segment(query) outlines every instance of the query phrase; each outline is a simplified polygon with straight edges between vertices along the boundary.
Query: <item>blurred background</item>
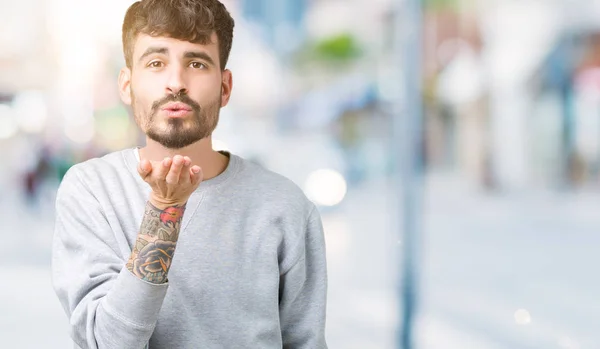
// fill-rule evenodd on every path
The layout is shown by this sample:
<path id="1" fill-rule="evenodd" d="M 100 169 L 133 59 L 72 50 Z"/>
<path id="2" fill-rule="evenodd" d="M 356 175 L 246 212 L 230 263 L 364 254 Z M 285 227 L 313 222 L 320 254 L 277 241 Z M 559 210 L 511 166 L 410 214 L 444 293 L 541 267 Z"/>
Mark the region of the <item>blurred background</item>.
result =
<path id="1" fill-rule="evenodd" d="M 600 348 L 600 281 L 598 277 L 600 226 L 600 0 L 423 0 L 421 25 L 412 29 L 398 2 L 389 0 L 224 0 L 237 23 L 229 68 L 234 72 L 233 96 L 215 133 L 215 148 L 229 150 L 293 179 L 320 208 L 325 228 L 329 274 L 327 338 L 331 349 L 398 348 L 403 304 L 401 293 L 405 237 L 411 236 L 415 278 L 414 348 L 524 348 L 567 349 Z M 143 144 L 144 139 L 118 96 L 116 77 L 124 63 L 120 41 L 122 19 L 131 1 L 1 0 L 0 5 L 0 267 L 0 336 L 3 348 L 70 348 L 67 319 L 51 287 L 50 263 L 55 191 L 66 170 L 73 164 L 117 150 Z M 396 162 L 402 151 L 392 139 L 395 117 L 420 119 L 417 155 L 423 166 L 414 199 L 414 231 L 403 231 L 406 208 L 399 199 Z M 420 57 L 422 115 L 398 115 L 410 101 L 398 97 L 410 86 L 402 80 L 410 66 L 405 56 Z M 419 32 L 421 52 L 399 51 L 394 27 Z"/>

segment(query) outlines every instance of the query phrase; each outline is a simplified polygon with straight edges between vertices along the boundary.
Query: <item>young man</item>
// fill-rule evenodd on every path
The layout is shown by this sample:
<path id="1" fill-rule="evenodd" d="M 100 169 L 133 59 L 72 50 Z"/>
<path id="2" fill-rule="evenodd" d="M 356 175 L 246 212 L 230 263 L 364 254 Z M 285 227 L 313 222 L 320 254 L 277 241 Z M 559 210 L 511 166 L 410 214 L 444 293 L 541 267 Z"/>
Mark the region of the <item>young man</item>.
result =
<path id="1" fill-rule="evenodd" d="M 146 146 L 117 152 L 73 166 L 65 176 L 57 194 L 55 235 L 53 249 L 53 285 L 70 321 L 71 337 L 79 348 L 123 349 L 144 348 L 261 348 L 326 348 L 325 329 L 327 278 L 324 237 L 321 220 L 316 208 L 291 181 L 230 153 L 212 151 L 211 134 L 217 125 L 220 108 L 228 103 L 232 89 L 232 73 L 225 68 L 231 47 L 234 23 L 226 8 L 216 0 L 142 0 L 129 7 L 123 25 L 123 43 L 126 66 L 119 75 L 120 94 L 124 103 L 132 106 L 136 122 L 148 137 Z"/>

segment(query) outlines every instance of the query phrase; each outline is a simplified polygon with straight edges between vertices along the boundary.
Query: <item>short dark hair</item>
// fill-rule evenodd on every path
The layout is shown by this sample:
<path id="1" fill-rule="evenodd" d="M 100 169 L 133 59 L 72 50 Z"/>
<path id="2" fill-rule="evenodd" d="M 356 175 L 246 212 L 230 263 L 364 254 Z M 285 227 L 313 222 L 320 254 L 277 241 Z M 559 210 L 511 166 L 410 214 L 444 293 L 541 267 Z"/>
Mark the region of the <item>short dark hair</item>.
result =
<path id="1" fill-rule="evenodd" d="M 132 68 L 134 46 L 137 36 L 142 33 L 153 36 L 164 36 L 195 43 L 206 44 L 211 43 L 211 36 L 214 31 L 218 39 L 221 70 L 225 68 L 228 60 L 232 45 L 234 21 L 225 6 L 219 0 L 140 0 L 131 5 L 126 13 L 122 28 L 122 39 L 124 56 L 127 67 Z"/>

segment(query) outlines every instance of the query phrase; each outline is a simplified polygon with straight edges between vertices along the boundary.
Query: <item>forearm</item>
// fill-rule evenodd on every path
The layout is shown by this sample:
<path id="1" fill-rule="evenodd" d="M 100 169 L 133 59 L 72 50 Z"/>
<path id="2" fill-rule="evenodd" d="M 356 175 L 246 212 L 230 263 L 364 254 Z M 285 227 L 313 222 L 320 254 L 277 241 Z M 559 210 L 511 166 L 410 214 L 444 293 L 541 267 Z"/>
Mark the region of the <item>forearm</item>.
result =
<path id="1" fill-rule="evenodd" d="M 87 330 L 88 334 L 94 333 L 93 337 L 99 348 L 142 348 L 148 341 L 154 329 L 166 292 L 168 271 L 171 263 L 178 238 L 183 214 L 185 210 L 185 205 L 167 205 L 159 203 L 153 203 L 151 198 L 147 203 L 139 232 L 129 260 L 125 266 L 131 273 L 124 271 L 118 277 L 114 286 L 107 296 L 99 305 L 96 311 L 94 325 Z"/>
<path id="2" fill-rule="evenodd" d="M 185 204 L 171 205 L 166 205 L 154 204 L 151 199 L 146 205 L 145 211 L 141 226 L 129 260 L 126 265 L 131 272 L 142 280 L 157 284 L 165 283 L 172 260 L 179 235 L 182 219 L 185 209 Z"/>
<path id="3" fill-rule="evenodd" d="M 119 250 L 119 245 L 114 239 L 114 232 L 108 224 L 99 204 L 80 182 L 75 172 L 71 171 L 65 178 L 57 195 L 55 230 L 53 244 L 53 285 L 69 319 L 71 337 L 81 349 L 102 349 L 143 348 L 153 333 L 168 287 L 168 283 L 156 284 L 142 280 L 129 271 L 123 264 L 123 257 L 115 252 Z"/>
<path id="4" fill-rule="evenodd" d="M 129 348 L 142 349 L 148 343 L 156 325 L 169 284 L 155 284 L 141 280 L 127 270 L 122 270 L 108 294 L 98 302 L 96 308 L 88 307 L 85 335 L 88 345 L 81 348 L 113 349 Z"/>

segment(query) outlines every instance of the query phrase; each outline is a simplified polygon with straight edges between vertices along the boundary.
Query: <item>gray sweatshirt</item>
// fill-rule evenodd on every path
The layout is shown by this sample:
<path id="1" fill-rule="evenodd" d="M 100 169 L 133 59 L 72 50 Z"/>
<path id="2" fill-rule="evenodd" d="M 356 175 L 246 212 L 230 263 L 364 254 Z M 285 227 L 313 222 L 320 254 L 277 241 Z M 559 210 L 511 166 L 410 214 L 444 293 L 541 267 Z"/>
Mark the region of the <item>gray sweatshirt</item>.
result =
<path id="1" fill-rule="evenodd" d="M 296 348 L 315 349 L 326 348 L 325 331 L 327 276 L 324 235 L 318 210 L 292 181 L 232 154 L 225 172 L 201 183 L 188 202 L 167 283 L 153 284 L 139 279 L 125 267 L 138 233 L 151 188 L 139 176 L 136 169 L 140 160 L 134 147 L 75 165 L 66 174 L 57 192 L 55 229 L 52 263 L 53 286 L 70 322 L 70 335 L 78 348 L 125 349 L 144 348 L 245 349 Z"/>

